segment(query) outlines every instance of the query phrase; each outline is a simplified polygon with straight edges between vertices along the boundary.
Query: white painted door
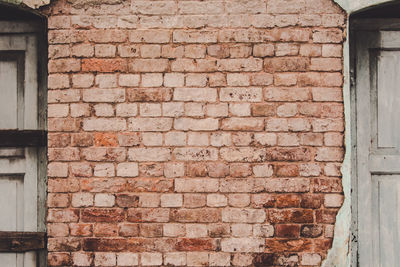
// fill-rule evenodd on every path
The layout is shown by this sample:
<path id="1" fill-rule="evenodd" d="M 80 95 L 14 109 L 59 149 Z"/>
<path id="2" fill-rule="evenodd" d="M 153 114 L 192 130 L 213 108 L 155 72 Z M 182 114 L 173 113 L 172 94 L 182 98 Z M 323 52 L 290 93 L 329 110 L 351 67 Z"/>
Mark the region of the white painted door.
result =
<path id="1" fill-rule="evenodd" d="M 38 97 L 37 38 L 35 34 L 23 33 L 2 33 L 0 37 L 0 131 L 17 130 L 38 130 Z M 15 232 L 38 232 L 38 227 L 38 149 L 34 147 L 26 147 L 16 144 L 15 147 L 0 147 L 0 231 Z M 17 253 L 4 252 L 0 253 L 0 266 L 9 267 L 36 267 L 36 251 L 29 252 Z"/>
<path id="2" fill-rule="evenodd" d="M 400 31 L 391 26 L 387 27 L 379 22 L 374 23 L 370 21 L 366 24 L 359 23 L 358 27 L 364 28 L 356 31 L 355 58 L 356 63 L 355 73 L 356 77 L 355 89 L 357 128 L 357 158 L 356 162 L 357 166 L 357 209 L 359 266 L 366 267 L 389 267 L 400 266 Z"/>

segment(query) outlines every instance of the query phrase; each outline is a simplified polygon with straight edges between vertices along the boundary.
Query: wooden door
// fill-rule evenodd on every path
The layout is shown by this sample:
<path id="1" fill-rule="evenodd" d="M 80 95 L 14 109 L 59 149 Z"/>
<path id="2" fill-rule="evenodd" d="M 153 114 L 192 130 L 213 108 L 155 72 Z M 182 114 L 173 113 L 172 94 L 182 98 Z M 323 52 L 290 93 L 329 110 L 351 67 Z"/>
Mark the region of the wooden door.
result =
<path id="1" fill-rule="evenodd" d="M 355 23 L 355 45 L 353 50 L 355 55 L 355 87 L 357 142 L 356 172 L 357 176 L 356 188 L 354 188 L 357 193 L 357 204 L 358 244 L 359 266 L 368 267 L 387 267 L 400 266 L 400 26 L 399 20 L 386 21 L 382 20 L 360 20 Z"/>
<path id="2" fill-rule="evenodd" d="M 37 267 L 37 261 L 37 247 L 31 243 L 45 243 L 40 239 L 40 235 L 33 234 L 39 231 L 38 205 L 40 199 L 38 191 L 39 155 L 39 143 L 32 143 L 32 140 L 43 140 L 43 131 L 39 130 L 39 107 L 38 64 L 38 35 L 32 31 L 32 25 L 25 23 L 7 23 L 3 26 L 0 22 L 3 31 L 0 38 L 0 181 L 0 266 L 15 267 Z"/>

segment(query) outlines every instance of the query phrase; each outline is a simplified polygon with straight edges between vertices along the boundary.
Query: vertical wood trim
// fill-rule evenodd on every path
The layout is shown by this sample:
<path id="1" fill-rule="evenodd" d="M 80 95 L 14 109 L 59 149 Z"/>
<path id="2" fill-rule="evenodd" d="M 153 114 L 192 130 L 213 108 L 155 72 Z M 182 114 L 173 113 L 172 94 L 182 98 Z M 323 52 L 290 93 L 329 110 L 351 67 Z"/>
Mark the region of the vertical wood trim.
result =
<path id="1" fill-rule="evenodd" d="M 25 101 L 24 124 L 24 129 L 38 129 L 38 120 L 39 116 L 38 111 L 38 82 L 37 71 L 38 65 L 37 48 L 37 37 L 33 35 L 26 35 L 27 48 L 25 58 Z"/>
<path id="2" fill-rule="evenodd" d="M 371 111 L 370 82 L 371 84 L 369 52 L 368 48 L 373 46 L 376 36 L 373 32 L 357 32 L 356 37 L 356 84 L 357 128 L 357 184 L 358 192 L 364 192 L 358 195 L 358 221 L 358 231 L 359 241 L 358 239 L 360 258 L 360 266 L 371 267 L 380 266 L 373 262 L 374 256 L 373 244 L 371 239 L 372 221 L 371 205 L 372 203 L 371 178 L 368 166 L 368 159 L 370 151 L 370 139 L 371 133 L 370 128 L 371 120 L 370 115 Z"/>

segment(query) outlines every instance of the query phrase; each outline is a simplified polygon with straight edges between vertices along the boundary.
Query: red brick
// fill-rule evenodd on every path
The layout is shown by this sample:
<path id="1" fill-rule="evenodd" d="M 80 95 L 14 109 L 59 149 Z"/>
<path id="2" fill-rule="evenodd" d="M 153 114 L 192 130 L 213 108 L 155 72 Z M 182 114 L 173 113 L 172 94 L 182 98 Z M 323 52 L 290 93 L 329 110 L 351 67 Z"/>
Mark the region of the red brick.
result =
<path id="1" fill-rule="evenodd" d="M 300 225 L 291 225 L 279 224 L 275 226 L 275 235 L 276 237 L 285 238 L 298 238 L 300 234 Z"/>
<path id="2" fill-rule="evenodd" d="M 323 209 L 321 210 L 317 210 L 316 213 L 316 219 L 317 223 L 335 223 L 336 219 L 337 211 L 337 209 Z"/>
<path id="3" fill-rule="evenodd" d="M 288 71 L 295 72 L 304 71 L 308 70 L 309 66 L 309 59 L 304 57 L 289 57 L 287 58 L 269 58 L 264 60 L 264 67 L 265 71 L 269 73 L 278 72 L 290 72 Z"/>
<path id="4" fill-rule="evenodd" d="M 94 142 L 95 146 L 108 147 L 114 147 L 118 146 L 118 138 L 117 134 L 111 133 L 95 133 L 94 136 Z"/>
<path id="5" fill-rule="evenodd" d="M 48 262 L 47 262 L 49 266 L 67 266 L 72 264 L 70 253 L 60 252 L 50 252 L 52 253 L 48 253 Z"/>
<path id="6" fill-rule="evenodd" d="M 117 194 L 116 197 L 116 202 L 117 206 L 125 208 L 128 207 L 138 207 L 139 201 L 139 196 L 130 194 Z"/>
<path id="7" fill-rule="evenodd" d="M 139 88 L 135 89 L 128 89 L 127 92 L 128 100 L 132 102 L 158 102 L 167 101 L 171 100 L 172 96 L 172 92 L 171 89 L 166 88 L 148 89 L 144 89 Z"/>
<path id="8" fill-rule="evenodd" d="M 294 177 L 299 176 L 299 169 L 298 165 L 275 165 L 275 171 L 274 171 L 277 177 Z"/>
<path id="9" fill-rule="evenodd" d="M 268 160 L 277 161 L 310 161 L 311 159 L 311 153 L 309 149 L 307 148 L 272 148 L 267 150 L 267 158 Z"/>
<path id="10" fill-rule="evenodd" d="M 97 237 L 110 237 L 117 236 L 118 234 L 118 227 L 116 224 L 100 223 L 94 225 L 94 235 Z"/>
<path id="11" fill-rule="evenodd" d="M 119 226 L 119 235 L 122 236 L 127 237 L 138 236 L 139 234 L 139 224 L 134 224 L 126 223 Z"/>
<path id="12" fill-rule="evenodd" d="M 71 145 L 74 146 L 81 147 L 85 147 L 92 146 L 93 144 L 93 138 L 92 134 L 88 133 L 77 133 L 75 134 L 71 134 Z"/>
<path id="13" fill-rule="evenodd" d="M 301 198 L 301 207 L 303 208 L 307 208 L 316 209 L 321 207 L 322 203 L 322 199 L 321 195 L 315 194 L 311 194 L 307 195 L 302 195 Z"/>
<path id="14" fill-rule="evenodd" d="M 120 209 L 83 209 L 82 212 L 81 218 L 83 222 L 120 222 L 124 220 L 124 211 Z"/>
<path id="15" fill-rule="evenodd" d="M 314 220 L 313 211 L 309 209 L 287 209 L 283 210 L 269 210 L 268 213 L 268 218 L 269 222 L 274 223 L 312 223 Z"/>
<path id="16" fill-rule="evenodd" d="M 71 235 L 74 236 L 92 236 L 93 232 L 93 228 L 92 224 L 76 223 L 74 223 L 69 225 Z"/>
<path id="17" fill-rule="evenodd" d="M 302 225 L 301 228 L 301 235 L 302 237 L 311 238 L 315 238 L 321 236 L 323 232 L 323 226 L 321 225 L 314 225 L 310 224 L 312 225 Z"/>
<path id="18" fill-rule="evenodd" d="M 140 232 L 140 236 L 145 237 L 162 237 L 163 235 L 163 228 L 162 224 L 151 224 L 143 223 L 139 225 Z"/>
<path id="19" fill-rule="evenodd" d="M 169 220 L 169 216 L 170 212 L 169 209 L 153 208 L 146 208 L 148 209 L 142 208 L 136 208 L 131 209 L 128 209 L 128 214 L 127 220 L 130 222 L 168 222 Z"/>
<path id="20" fill-rule="evenodd" d="M 208 208 L 204 208 L 200 209 L 185 209 L 173 210 L 171 213 L 171 219 L 172 221 L 189 223 L 187 222 L 200 223 L 206 223 L 217 222 L 221 220 L 221 214 L 219 210 L 218 209 Z"/>
<path id="21" fill-rule="evenodd" d="M 111 251 L 116 252 L 125 250 L 127 245 L 127 240 L 125 239 L 115 239 L 95 238 L 86 238 L 83 240 L 83 244 L 82 246 L 84 251 L 102 251 L 106 252 Z"/>
<path id="22" fill-rule="evenodd" d="M 295 240 L 287 239 L 267 239 L 266 242 L 266 252 L 282 253 L 285 252 L 312 252 L 313 246 L 313 244 L 311 240 L 305 239 L 299 239 Z"/>
<path id="23" fill-rule="evenodd" d="M 301 198 L 299 195 L 295 194 L 284 194 L 280 195 L 277 195 L 276 198 L 276 207 L 279 208 L 296 208 L 300 207 Z"/>
<path id="24" fill-rule="evenodd" d="M 186 169 L 187 176 L 192 177 L 203 177 L 207 176 L 208 172 L 207 167 L 205 163 L 192 163 L 187 165 L 187 171 Z"/>
<path id="25" fill-rule="evenodd" d="M 87 72 L 110 72 L 108 73 L 120 71 L 121 72 L 126 72 L 128 68 L 128 64 L 126 60 L 122 59 L 83 59 L 82 62 L 82 71 Z"/>
<path id="26" fill-rule="evenodd" d="M 48 147 L 66 147 L 70 145 L 71 143 L 71 138 L 70 134 L 66 133 L 49 133 L 48 136 Z"/>
<path id="27" fill-rule="evenodd" d="M 138 192 L 168 192 L 172 190 L 173 186 L 173 180 L 169 179 L 151 178 L 141 178 L 140 180 L 136 179 L 130 180 L 129 179 L 127 187 L 129 191 Z"/>
<path id="28" fill-rule="evenodd" d="M 47 243 L 47 247 L 48 251 L 79 251 L 81 248 L 81 243 L 79 239 L 78 238 L 68 237 L 58 237 L 56 238 L 48 238 Z"/>

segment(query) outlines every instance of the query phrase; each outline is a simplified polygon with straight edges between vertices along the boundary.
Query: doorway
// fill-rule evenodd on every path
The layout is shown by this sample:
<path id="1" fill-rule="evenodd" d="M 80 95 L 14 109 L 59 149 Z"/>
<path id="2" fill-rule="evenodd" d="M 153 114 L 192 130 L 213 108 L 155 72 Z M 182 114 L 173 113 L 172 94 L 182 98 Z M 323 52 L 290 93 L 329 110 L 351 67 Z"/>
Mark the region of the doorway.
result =
<path id="1" fill-rule="evenodd" d="M 0 12 L 0 155 L 0 261 L 2 266 L 13 267 L 32 267 L 45 266 L 46 262 L 45 208 L 46 190 L 46 147 L 47 143 L 46 124 L 46 75 L 46 49 L 44 21 L 41 17 L 20 10 L 8 5 L 0 5 Z"/>
<path id="2" fill-rule="evenodd" d="M 355 221 L 354 236 L 356 237 L 353 248 L 357 251 L 357 266 L 373 267 L 399 266 L 400 258 L 400 187 L 400 15 L 400 4 L 391 4 L 363 11 L 353 15 L 350 19 L 350 44 L 353 104 L 353 127 L 355 150 L 354 158 L 353 215 Z"/>

